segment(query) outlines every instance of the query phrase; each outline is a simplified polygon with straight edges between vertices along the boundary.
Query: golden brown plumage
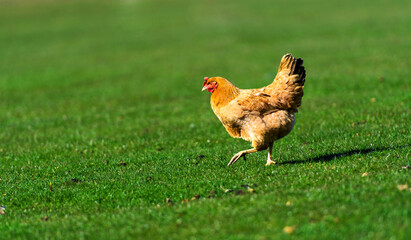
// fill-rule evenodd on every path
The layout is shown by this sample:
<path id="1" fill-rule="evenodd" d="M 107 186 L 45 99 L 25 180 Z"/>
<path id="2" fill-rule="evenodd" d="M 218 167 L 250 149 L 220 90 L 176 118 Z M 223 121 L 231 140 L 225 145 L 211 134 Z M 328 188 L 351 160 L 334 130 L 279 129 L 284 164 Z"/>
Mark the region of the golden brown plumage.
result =
<path id="1" fill-rule="evenodd" d="M 299 58 L 295 59 L 291 54 L 287 54 L 282 57 L 278 72 L 273 82 L 268 86 L 258 89 L 240 89 L 227 80 L 221 77 L 205 78 L 203 85 L 203 91 L 207 90 L 212 93 L 210 101 L 212 109 L 227 131 L 233 137 L 241 138 L 252 142 L 253 149 L 241 151 L 234 156 L 229 163 L 228 166 L 234 163 L 241 157 L 245 157 L 246 154 L 262 150 L 269 149 L 267 162 L 266 166 L 275 163 L 272 159 L 272 150 L 273 142 L 287 135 L 293 128 L 295 121 L 295 114 L 298 108 L 301 104 L 303 93 L 305 78 L 305 70 L 302 65 L 303 61 Z"/>

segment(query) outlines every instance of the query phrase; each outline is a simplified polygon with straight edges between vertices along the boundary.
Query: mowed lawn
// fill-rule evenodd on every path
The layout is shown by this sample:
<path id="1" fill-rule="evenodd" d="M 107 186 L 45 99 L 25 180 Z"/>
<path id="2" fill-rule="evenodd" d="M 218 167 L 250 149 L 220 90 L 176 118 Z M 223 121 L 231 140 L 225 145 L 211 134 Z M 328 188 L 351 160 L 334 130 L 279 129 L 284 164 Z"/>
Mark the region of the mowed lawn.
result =
<path id="1" fill-rule="evenodd" d="M 106 1 L 0 0 L 0 207 L 0 239 L 408 239 L 410 235 L 411 188 L 410 174 L 411 144 L 411 1 L 246 1 L 234 0 L 224 1 L 138 0 Z M 274 158 L 279 164 L 265 167 L 266 151 L 252 154 L 228 168 L 227 163 L 236 152 L 250 147 L 248 142 L 230 137 L 211 110 L 208 92 L 201 92 L 203 76 L 223 76 L 241 88 L 258 88 L 269 84 L 275 76 L 281 57 L 288 52 L 303 59 L 307 72 L 305 93 L 294 130 L 288 136 L 274 144 Z"/>

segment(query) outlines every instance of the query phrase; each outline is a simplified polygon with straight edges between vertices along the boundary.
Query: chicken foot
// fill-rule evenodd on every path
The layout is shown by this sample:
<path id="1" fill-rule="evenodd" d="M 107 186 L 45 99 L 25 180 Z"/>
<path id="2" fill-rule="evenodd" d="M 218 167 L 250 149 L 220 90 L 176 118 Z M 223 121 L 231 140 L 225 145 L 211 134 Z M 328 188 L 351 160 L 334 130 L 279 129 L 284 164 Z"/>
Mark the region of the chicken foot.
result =
<path id="1" fill-rule="evenodd" d="M 250 153 L 257 152 L 258 150 L 254 148 L 253 149 L 245 150 L 241 151 L 234 155 L 232 159 L 230 161 L 227 166 L 231 166 L 230 165 L 235 163 L 237 161 L 242 157 L 244 157 L 245 160 L 245 155 Z"/>
<path id="2" fill-rule="evenodd" d="M 272 164 L 276 164 L 276 162 L 272 160 L 272 148 L 274 147 L 270 146 L 268 150 L 268 155 L 267 159 L 266 166 L 268 166 Z"/>

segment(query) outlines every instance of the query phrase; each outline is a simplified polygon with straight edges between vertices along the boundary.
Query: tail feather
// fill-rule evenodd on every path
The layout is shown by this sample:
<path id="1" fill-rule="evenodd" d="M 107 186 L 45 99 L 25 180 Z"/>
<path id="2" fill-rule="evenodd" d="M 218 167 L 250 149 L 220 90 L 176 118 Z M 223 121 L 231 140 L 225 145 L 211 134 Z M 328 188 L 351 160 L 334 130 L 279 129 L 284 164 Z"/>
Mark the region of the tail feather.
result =
<path id="1" fill-rule="evenodd" d="M 301 101 L 303 96 L 303 92 L 305 80 L 305 70 L 303 66 L 303 60 L 300 58 L 295 59 L 291 54 L 285 54 L 281 60 L 278 72 L 272 84 L 268 86 L 268 87 L 277 98 L 278 103 L 282 108 L 287 109 L 295 109 L 297 112 L 297 108 L 301 105 Z"/>

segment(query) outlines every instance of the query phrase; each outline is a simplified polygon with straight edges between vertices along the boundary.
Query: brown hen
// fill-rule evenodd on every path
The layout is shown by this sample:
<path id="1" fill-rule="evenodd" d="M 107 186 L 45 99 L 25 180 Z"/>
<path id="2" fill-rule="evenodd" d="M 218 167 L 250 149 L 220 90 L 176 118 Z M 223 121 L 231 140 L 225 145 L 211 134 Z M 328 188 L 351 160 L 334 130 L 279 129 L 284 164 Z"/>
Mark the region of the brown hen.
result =
<path id="1" fill-rule="evenodd" d="M 213 110 L 229 134 L 233 137 L 240 138 L 252 142 L 252 149 L 240 151 L 229 161 L 228 166 L 236 162 L 239 158 L 244 157 L 244 160 L 246 154 L 268 149 L 268 156 L 266 166 L 275 163 L 272 159 L 272 152 L 273 142 L 287 135 L 293 128 L 295 121 L 295 114 L 298 108 L 301 104 L 303 93 L 305 78 L 305 70 L 303 66 L 303 60 L 299 58 L 295 59 L 291 54 L 285 54 L 281 60 L 278 72 L 273 82 L 269 85 L 265 87 L 257 89 L 240 89 L 226 79 L 219 77 L 205 78 L 203 85 L 203 91 L 207 90 L 212 93 L 210 102 Z"/>

